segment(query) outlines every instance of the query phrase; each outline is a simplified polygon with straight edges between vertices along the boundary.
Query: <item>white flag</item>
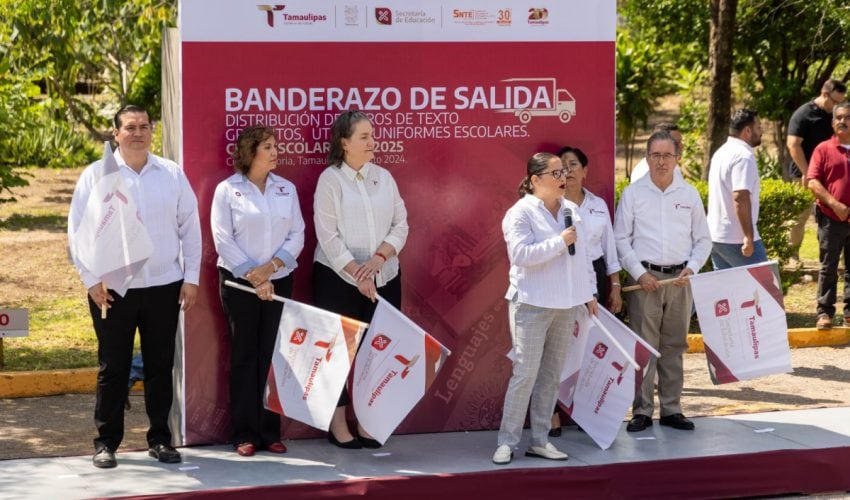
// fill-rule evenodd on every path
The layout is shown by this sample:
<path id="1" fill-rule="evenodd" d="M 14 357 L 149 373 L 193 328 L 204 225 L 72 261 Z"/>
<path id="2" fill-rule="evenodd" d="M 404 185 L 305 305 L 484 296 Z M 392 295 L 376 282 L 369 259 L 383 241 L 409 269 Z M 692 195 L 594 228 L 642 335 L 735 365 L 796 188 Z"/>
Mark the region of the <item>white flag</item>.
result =
<path id="1" fill-rule="evenodd" d="M 362 428 L 382 445 L 396 428 L 425 394 L 450 353 L 447 349 L 393 306 L 379 296 L 379 303 L 362 346 L 356 358 L 352 391 L 355 414 Z"/>
<path id="2" fill-rule="evenodd" d="M 703 338 L 711 377 L 715 384 L 732 382 L 792 371 L 788 333 L 783 294 L 780 287 L 776 262 L 767 262 L 754 265 L 727 269 L 691 276 L 690 281 Z"/>
<path id="3" fill-rule="evenodd" d="M 367 324 L 337 314 L 293 301 L 287 300 L 284 305 L 268 378 L 264 401 L 266 408 L 319 429 L 327 431 L 341 393 L 344 388 L 358 344 Z"/>
<path id="4" fill-rule="evenodd" d="M 604 307 L 599 307 L 597 319 L 611 336 L 593 322 L 584 307 L 571 334 L 574 339 L 562 372 L 559 394 L 559 401 L 570 416 L 602 450 L 609 448 L 618 434 L 625 416 L 632 404 L 636 390 L 642 380 L 642 374 L 652 356 L 659 355 Z M 624 348 L 639 366 L 640 371 L 636 371 L 630 362 L 616 346 L 615 342 Z"/>
<path id="5" fill-rule="evenodd" d="M 144 265 L 153 252 L 153 244 L 140 218 L 136 203 L 126 186 L 108 141 L 104 147 L 103 159 L 99 174 L 88 199 L 84 214 L 74 237 L 74 246 L 71 250 L 82 265 L 110 288 L 123 297 L 126 292 L 133 277 Z"/>

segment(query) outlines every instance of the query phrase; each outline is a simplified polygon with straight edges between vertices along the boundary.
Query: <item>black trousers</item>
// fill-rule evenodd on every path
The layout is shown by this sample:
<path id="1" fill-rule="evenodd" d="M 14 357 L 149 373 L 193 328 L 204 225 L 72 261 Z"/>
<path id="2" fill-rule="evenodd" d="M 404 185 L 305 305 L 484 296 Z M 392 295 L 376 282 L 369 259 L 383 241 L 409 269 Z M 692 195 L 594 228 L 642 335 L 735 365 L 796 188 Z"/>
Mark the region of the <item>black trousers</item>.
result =
<path id="1" fill-rule="evenodd" d="M 817 236 L 819 244 L 820 271 L 818 276 L 817 297 L 817 314 L 832 317 L 836 311 L 835 304 L 837 297 L 837 273 L 842 251 L 844 255 L 844 277 L 843 312 L 844 316 L 850 316 L 850 223 L 832 219 L 826 215 L 818 208 L 815 215 L 817 226 Z"/>
<path id="2" fill-rule="evenodd" d="M 365 322 L 370 322 L 377 306 L 377 302 L 374 303 L 360 293 L 358 289 L 341 278 L 330 268 L 314 261 L 313 276 L 314 306 L 345 316 Z M 379 295 L 397 308 L 401 309 L 401 271 L 396 277 L 377 290 Z M 351 401 L 347 390 L 343 390 L 337 406 L 347 406 Z"/>
<path id="3" fill-rule="evenodd" d="M 105 320 L 101 318 L 101 309 L 89 298 L 89 306 L 98 342 L 98 355 L 99 367 L 96 393 L 95 420 L 98 436 L 94 441 L 95 449 L 105 447 L 113 451 L 121 445 L 124 433 L 124 406 L 128 393 L 128 385 L 136 328 L 139 332 L 144 369 L 145 405 L 150 424 L 147 436 L 148 445 L 171 444 L 172 435 L 167 423 L 173 397 L 172 372 L 180 304 L 178 302 L 183 280 L 166 285 L 128 290 L 123 298 L 111 291 L 114 298 Z"/>
<path id="4" fill-rule="evenodd" d="M 606 261 L 605 262 L 604 256 L 597 259 L 592 262 L 596 276 L 598 301 L 601 305 L 606 306 L 610 290 L 610 281 L 608 277 Z"/>
<path id="5" fill-rule="evenodd" d="M 280 441 L 280 415 L 264 408 L 263 399 L 283 307 L 281 302 L 260 300 L 257 295 L 223 285 L 225 280 L 231 280 L 246 286 L 252 286 L 247 280 L 235 277 L 230 271 L 219 267 L 220 295 L 224 312 L 226 316 L 231 340 L 230 395 L 230 407 L 233 430 L 233 442 L 237 444 L 249 442 L 262 449 L 272 443 Z M 290 276 L 272 281 L 275 295 L 290 298 L 292 293 L 294 279 Z"/>

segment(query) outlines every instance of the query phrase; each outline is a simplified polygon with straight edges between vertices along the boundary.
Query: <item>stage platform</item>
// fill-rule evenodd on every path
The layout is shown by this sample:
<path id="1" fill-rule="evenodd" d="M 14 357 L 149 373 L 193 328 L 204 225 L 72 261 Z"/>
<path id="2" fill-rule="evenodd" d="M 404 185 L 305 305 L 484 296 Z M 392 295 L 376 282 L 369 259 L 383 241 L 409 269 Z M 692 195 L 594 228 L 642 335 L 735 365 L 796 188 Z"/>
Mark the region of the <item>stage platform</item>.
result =
<path id="1" fill-rule="evenodd" d="M 464 432 L 395 436 L 380 450 L 340 450 L 321 440 L 288 441 L 289 453 L 280 456 L 262 452 L 250 458 L 238 457 L 229 445 L 182 448 L 184 463 L 172 465 L 158 464 L 143 451 L 119 453 L 117 469 L 101 470 L 92 467 L 90 456 L 0 461 L 0 499 L 132 497 L 157 498 L 342 498 L 358 496 L 400 499 L 423 498 L 655 498 L 708 498 L 803 494 L 850 491 L 850 407 L 697 418 L 695 432 L 680 431 L 658 425 L 639 433 L 625 433 L 625 424 L 610 450 L 602 451 L 585 434 L 566 426 L 562 437 L 552 439 L 553 444 L 571 455 L 566 463 L 524 457 L 525 443 L 516 451 L 514 461 L 509 466 L 495 466 L 490 460 L 496 445 L 496 431 Z"/>

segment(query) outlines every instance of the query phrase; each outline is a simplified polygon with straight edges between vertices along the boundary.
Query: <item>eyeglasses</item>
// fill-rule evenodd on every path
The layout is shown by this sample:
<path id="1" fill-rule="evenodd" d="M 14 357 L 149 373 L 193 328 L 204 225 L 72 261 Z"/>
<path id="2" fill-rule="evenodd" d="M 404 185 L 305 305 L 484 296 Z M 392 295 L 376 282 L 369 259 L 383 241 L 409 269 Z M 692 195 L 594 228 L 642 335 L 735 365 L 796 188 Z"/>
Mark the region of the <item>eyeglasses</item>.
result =
<path id="1" fill-rule="evenodd" d="M 568 167 L 564 167 L 564 168 L 556 170 L 541 173 L 535 175 L 541 176 L 551 174 L 554 179 L 558 180 L 562 177 L 570 173 L 573 169 Z"/>
<path id="2" fill-rule="evenodd" d="M 653 153 L 648 156 L 653 162 L 657 162 L 662 160 L 666 162 L 678 158 L 677 154 L 666 153 L 660 154 L 662 153 Z"/>

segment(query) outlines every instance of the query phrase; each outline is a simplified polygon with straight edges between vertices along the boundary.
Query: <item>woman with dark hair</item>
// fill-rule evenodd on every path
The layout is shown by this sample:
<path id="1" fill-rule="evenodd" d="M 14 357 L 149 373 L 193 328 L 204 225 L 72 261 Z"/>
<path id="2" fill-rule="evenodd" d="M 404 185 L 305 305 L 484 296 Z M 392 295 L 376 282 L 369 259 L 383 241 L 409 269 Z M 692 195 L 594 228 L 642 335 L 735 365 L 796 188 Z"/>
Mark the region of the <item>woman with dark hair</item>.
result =
<path id="1" fill-rule="evenodd" d="M 314 218 L 317 240 L 313 272 L 314 302 L 316 306 L 368 323 L 375 312 L 377 293 L 396 307 L 401 309 L 401 281 L 398 256 L 406 241 L 408 232 L 407 213 L 396 183 L 389 171 L 372 163 L 376 144 L 371 123 L 363 112 L 347 111 L 340 114 L 332 125 L 328 167 L 320 174 L 314 198 Z M 345 416 L 350 397 L 344 389 L 329 428 L 328 439 L 334 445 L 348 449 L 381 447 L 379 443 L 358 428 L 359 439 L 350 432 Z"/>
<path id="2" fill-rule="evenodd" d="M 595 273 L 597 286 L 595 292 L 598 299 L 613 313 L 619 313 L 622 307 L 621 288 L 619 273 L 621 269 L 616 250 L 611 217 L 608 207 L 604 200 L 596 196 L 584 187 L 584 182 L 587 177 L 588 158 L 582 150 L 575 147 L 565 146 L 558 153 L 566 172 L 565 179 L 565 198 L 578 206 L 578 211 L 585 223 L 586 231 L 586 247 L 590 256 Z M 560 418 L 556 408 L 551 425 L 550 436 L 557 437 L 561 435 L 561 427 Z"/>
<path id="3" fill-rule="evenodd" d="M 510 264 L 509 285 L 506 298 L 509 302 L 509 323 L 515 355 L 512 373 L 505 398 L 497 449 L 492 459 L 495 464 L 507 464 L 512 460 L 514 447 L 519 443 L 530 399 L 531 445 L 526 452 L 526 456 L 555 460 L 567 460 L 568 456 L 548 442 L 551 412 L 556 400 L 560 376 L 570 343 L 570 335 L 580 307 L 586 307 L 592 315 L 596 313 L 595 278 L 585 244 L 585 225 L 576 205 L 564 198 L 566 169 L 558 157 L 549 153 L 537 153 L 528 161 L 526 175 L 519 187 L 520 200 L 507 211 L 502 224 Z M 566 210 L 572 211 L 574 225 L 564 230 Z"/>
<path id="4" fill-rule="evenodd" d="M 212 235 L 219 258 L 220 296 L 228 324 L 231 342 L 230 405 L 234 445 L 239 456 L 252 456 L 258 449 L 283 454 L 287 448 L 280 440 L 280 416 L 263 407 L 263 397 L 281 315 L 283 304 L 273 300 L 272 294 L 290 298 L 293 286 L 292 272 L 297 266 L 296 260 L 303 248 L 305 228 L 294 183 L 271 172 L 276 168 L 278 152 L 273 129 L 261 126 L 253 126 L 244 129 L 239 135 L 233 157 L 236 172 L 217 186 L 211 208 Z M 225 279 L 255 288 L 257 295 L 225 286 Z"/>

